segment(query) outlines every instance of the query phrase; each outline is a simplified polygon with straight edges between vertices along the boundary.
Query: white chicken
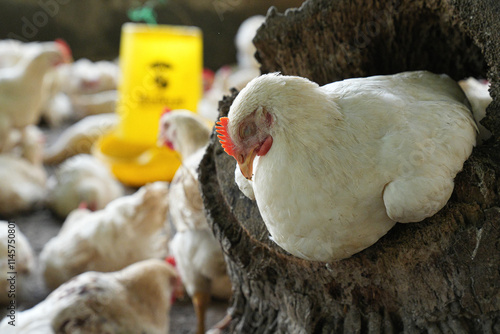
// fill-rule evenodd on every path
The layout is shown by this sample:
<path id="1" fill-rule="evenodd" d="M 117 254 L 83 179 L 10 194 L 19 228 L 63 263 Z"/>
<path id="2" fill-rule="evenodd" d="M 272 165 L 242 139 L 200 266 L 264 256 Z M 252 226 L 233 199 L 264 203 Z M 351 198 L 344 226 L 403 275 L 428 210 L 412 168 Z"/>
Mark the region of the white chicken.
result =
<path id="1" fill-rule="evenodd" d="M 103 60 L 101 61 L 93 62 L 86 58 L 82 58 L 69 65 L 61 68 L 59 74 L 61 77 L 63 92 L 64 92 L 71 96 L 85 94 L 92 94 L 109 90 L 116 90 L 118 83 L 120 71 L 117 63 Z"/>
<path id="2" fill-rule="evenodd" d="M 33 125 L 29 125 L 24 128 L 21 131 L 17 130 L 10 131 L 12 147 L 7 153 L 24 158 L 37 167 L 42 167 L 43 157 L 43 153 L 45 142 L 45 136 L 37 126 Z"/>
<path id="3" fill-rule="evenodd" d="M 105 209 L 93 212 L 86 209 L 79 209 L 72 211 L 64 223 L 58 235 L 50 240 L 44 247 L 40 255 L 42 270 L 48 289 L 54 289 L 72 277 L 89 270 L 107 272 L 121 269 L 133 263 L 150 258 L 164 259 L 168 252 L 167 243 L 169 232 L 165 227 L 165 223 L 168 207 L 167 198 L 168 184 L 161 182 L 156 182 L 142 187 L 134 194 L 118 198 L 107 205 Z"/>
<path id="4" fill-rule="evenodd" d="M 66 64 L 62 64 L 48 70 L 44 77 L 42 88 L 41 116 L 46 121 L 49 126 L 54 127 L 61 125 L 62 122 L 70 118 L 72 113 L 71 104 L 66 94 L 60 92 L 61 88 L 60 75 L 58 75 L 60 69 L 66 66 Z M 29 49 L 38 49 L 47 44 L 35 42 L 25 43 L 15 40 L 0 40 L 0 68 L 11 67 L 15 66 L 25 55 L 30 53 Z"/>
<path id="5" fill-rule="evenodd" d="M 92 155 L 82 154 L 73 157 L 63 162 L 50 178 L 47 185 L 48 191 L 48 195 L 47 202 L 49 207 L 58 215 L 65 218 L 71 211 L 77 208 L 82 204 L 87 206 L 92 211 L 103 209 L 108 203 L 117 198 L 123 196 L 124 192 L 123 186 L 119 183 L 105 164 Z"/>
<path id="6" fill-rule="evenodd" d="M 210 137 L 211 129 L 209 125 L 209 121 L 198 115 L 187 110 L 180 109 L 176 110 L 166 110 L 161 117 L 160 121 L 159 130 L 158 141 L 160 145 L 164 145 L 180 153 L 183 160 L 187 158 L 206 146 Z"/>
<path id="7" fill-rule="evenodd" d="M 104 61 L 93 62 L 87 59 L 83 58 L 71 64 L 65 64 L 48 73 L 44 82 L 46 92 L 42 112 L 42 117 L 50 127 L 55 127 L 60 126 L 63 122 L 75 117 L 79 119 L 89 115 L 114 112 L 117 99 L 117 84 L 119 73 L 118 65 L 114 62 Z"/>
<path id="8" fill-rule="evenodd" d="M 74 155 L 86 153 L 91 153 L 92 146 L 99 138 L 107 133 L 117 126 L 119 122 L 119 118 L 116 113 L 88 116 L 72 125 L 63 131 L 52 145 L 47 148 L 44 153 L 44 164 L 57 164 Z"/>
<path id="9" fill-rule="evenodd" d="M 19 135 L 16 140 L 16 145 L 7 153 L 0 154 L 0 215 L 7 217 L 20 212 L 32 210 L 37 204 L 42 204 L 47 192 L 46 193 L 47 174 L 42 164 L 42 156 L 44 141 L 43 133 L 35 126 L 27 126 L 21 131 L 12 131 L 11 134 L 15 133 Z"/>
<path id="10" fill-rule="evenodd" d="M 14 214 L 33 209 L 37 204 L 41 204 L 46 194 L 46 187 L 47 176 L 43 167 L 34 165 L 25 159 L 9 154 L 2 154 L 0 157 L 0 215 L 6 217 L 10 216 Z"/>
<path id="11" fill-rule="evenodd" d="M 265 17 L 261 15 L 256 15 L 248 18 L 241 23 L 235 37 L 235 45 L 237 49 L 237 63 L 240 68 L 256 68 L 258 69 L 260 65 L 255 58 L 256 47 L 254 46 L 253 41 L 257 31 L 264 22 L 265 21 Z"/>
<path id="12" fill-rule="evenodd" d="M 0 40 L 0 69 L 10 67 L 16 64 L 22 56 L 23 50 L 23 43 L 20 41 L 12 39 L 8 39 L 4 40 Z"/>
<path id="13" fill-rule="evenodd" d="M 0 332 L 6 334 L 22 333 L 27 334 L 84 333 L 134 333 L 165 334 L 169 332 L 169 313 L 171 305 L 171 297 L 176 278 L 176 274 L 173 268 L 164 261 L 152 259 L 133 264 L 120 271 L 110 273 L 86 272 L 74 278 L 54 291 L 43 301 L 31 309 L 18 313 L 13 326 L 8 322 L 13 320 L 7 316 L 0 325 Z"/>
<path id="14" fill-rule="evenodd" d="M 72 119 L 73 115 L 74 116 L 72 103 L 70 99 L 66 94 L 61 92 L 57 92 L 47 100 L 42 109 L 41 114 L 42 118 L 49 127 L 54 128 L 60 127 L 65 122 Z"/>
<path id="15" fill-rule="evenodd" d="M 197 317 L 197 334 L 204 333 L 205 325 L 205 312 L 211 296 L 227 299 L 231 296 L 231 284 L 227 274 L 225 262 L 220 245 L 209 228 L 206 217 L 199 187 L 197 170 L 206 148 L 211 130 L 199 116 L 188 111 L 178 111 L 165 112 L 160 121 L 159 137 L 166 145 L 180 152 L 182 156 L 182 165 L 176 173 L 170 186 L 169 198 L 171 220 L 177 231 L 170 243 L 170 248 L 175 260 L 183 283 L 193 302 Z"/>
<path id="16" fill-rule="evenodd" d="M 62 67 L 69 66 L 71 64 L 64 64 L 49 71 L 46 75 L 43 82 L 43 100 L 41 110 L 41 118 L 46 122 L 48 126 L 53 128 L 61 126 L 65 122 L 69 120 L 73 117 L 73 107 L 70 98 L 66 93 L 62 92 L 63 84 L 59 74 Z"/>
<path id="17" fill-rule="evenodd" d="M 321 87 L 305 78 L 270 74 L 257 77 L 243 89 L 234 101 L 227 118 L 221 118 L 217 130 L 224 150 L 236 159 L 241 173 L 250 181 L 259 211 L 274 241 L 288 252 L 303 259 L 319 261 L 333 261 L 346 258 L 372 245 L 397 222 L 417 222 L 433 215 L 446 204 L 453 190 L 455 177 L 472 151 L 475 144 L 477 128 L 465 97 L 458 84 L 447 76 L 421 71 L 339 81 Z"/>
<path id="18" fill-rule="evenodd" d="M 483 126 L 480 122 L 486 115 L 486 109 L 493 100 L 489 93 L 490 84 L 484 80 L 483 82 L 471 77 L 464 80 L 458 82 L 468 99 L 471 105 L 474 117 L 478 125 L 479 133 L 478 137 L 478 141 L 485 141 L 491 137 L 491 132 Z"/>
<path id="19" fill-rule="evenodd" d="M 108 90 L 92 94 L 86 94 L 76 95 L 72 97 L 71 101 L 76 113 L 79 117 L 83 117 L 87 116 L 107 113 L 111 113 L 115 112 L 116 106 L 118 99 L 118 90 Z"/>
<path id="20" fill-rule="evenodd" d="M 22 58 L 14 66 L 0 69 L 0 151 L 5 151 L 5 143 L 12 128 L 21 129 L 26 126 L 35 124 L 38 120 L 43 102 L 43 93 L 42 84 L 46 73 L 52 68 L 62 63 L 71 61 L 71 53 L 69 47 L 62 41 L 40 43 L 37 48 L 33 45 L 25 50 Z"/>
<path id="21" fill-rule="evenodd" d="M 35 256 L 29 241 L 14 222 L 0 221 L 0 272 L 2 275 L 0 281 L 0 304 L 4 305 L 8 304 L 12 301 L 16 303 L 25 295 L 25 281 L 33 272 L 35 265 Z"/>

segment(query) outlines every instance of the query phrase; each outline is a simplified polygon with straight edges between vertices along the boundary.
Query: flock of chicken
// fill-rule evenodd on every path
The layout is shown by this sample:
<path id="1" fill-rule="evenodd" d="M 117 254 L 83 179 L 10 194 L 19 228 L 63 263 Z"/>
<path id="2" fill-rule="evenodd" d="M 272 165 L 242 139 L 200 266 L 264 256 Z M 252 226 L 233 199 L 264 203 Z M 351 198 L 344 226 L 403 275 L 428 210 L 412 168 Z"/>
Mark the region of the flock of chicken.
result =
<path id="1" fill-rule="evenodd" d="M 198 169 L 218 114 L 217 103 L 231 86 L 242 90 L 234 102 L 227 118 L 221 118 L 216 128 L 223 147 L 236 161 L 235 180 L 242 192 L 256 202 L 273 240 L 281 247 L 297 257 L 315 261 L 333 261 L 348 257 L 373 244 L 397 222 L 416 222 L 434 214 L 445 205 L 453 189 L 453 180 L 476 143 L 476 126 L 490 101 L 487 84 L 470 79 L 458 84 L 446 76 L 421 71 L 340 81 L 321 87 L 304 78 L 271 74 L 260 76 L 251 40 L 264 17 L 252 17 L 243 23 L 236 37 L 238 66 L 220 68 L 206 90 L 197 114 L 182 110 L 169 111 L 162 115 L 159 126 L 159 142 L 179 152 L 183 162 L 171 183 L 159 182 L 148 184 L 129 194 L 103 163 L 90 154 L 92 143 L 119 123 L 114 111 L 117 99 L 118 66 L 112 62 L 93 62 L 83 59 L 73 62 L 70 49 L 64 41 L 25 44 L 14 41 L 0 41 L 0 216 L 7 217 L 45 205 L 65 220 L 59 233 L 46 244 L 37 258 L 21 231 L 16 230 L 16 254 L 17 288 L 21 296 L 25 278 L 33 273 L 37 260 L 46 286 L 52 293 L 41 303 L 21 313 L 16 327 L 9 325 L 9 315 L 0 324 L 1 333 L 105 332 L 164 333 L 168 332 L 171 297 L 184 289 L 192 299 L 198 319 L 197 334 L 204 333 L 205 312 L 211 297 L 227 298 L 231 297 L 231 286 L 221 248 L 208 226 L 198 183 Z M 8 245 L 8 222 L 0 223 L 0 267 L 2 274 L 9 272 Z M 50 128 L 72 121 L 51 146 L 46 148 L 42 131 L 37 126 L 41 117 Z M 9 304 L 9 280 L 0 280 L 0 303 Z M 480 141 L 488 138 L 487 130 L 480 127 Z M 47 165 L 58 165 L 48 177 Z"/>
<path id="2" fill-rule="evenodd" d="M 196 333 L 203 333 L 205 313 L 211 297 L 226 299 L 231 296 L 231 286 L 221 248 L 208 227 L 198 184 L 197 169 L 212 130 L 211 124 L 217 119 L 217 103 L 234 85 L 240 89 L 259 73 L 251 40 L 264 17 L 251 18 L 242 24 L 236 38 L 238 50 L 238 65 L 220 68 L 208 84 L 197 114 L 177 109 L 164 114 L 159 125 L 159 142 L 179 152 L 183 162 L 171 183 L 159 182 L 148 184 L 133 192 L 116 180 L 106 165 L 91 154 L 92 145 L 101 136 L 117 125 L 119 120 L 114 111 L 118 95 L 119 68 L 115 62 L 80 59 L 74 62 L 69 47 L 64 41 L 23 43 L 11 40 L 0 41 L 0 217 L 7 217 L 46 206 L 64 221 L 59 233 L 45 244 L 38 257 L 21 231 L 16 228 L 16 299 L 22 298 L 27 279 L 39 271 L 50 294 L 43 302 L 19 314 L 15 327 L 8 323 L 13 320 L 7 316 L 0 325 L 1 333 L 106 332 L 132 332 L 167 333 L 169 324 L 168 315 L 172 296 L 181 295 L 184 289 L 192 299 L 198 320 Z M 2 220 L 0 235 L 0 268 L 3 276 L 8 272 L 8 222 Z M 9 282 L 2 278 L 0 285 L 0 303 L 7 305 L 11 302 Z M 37 125 L 41 121 L 58 136 L 50 146 L 46 144 L 44 134 Z"/>

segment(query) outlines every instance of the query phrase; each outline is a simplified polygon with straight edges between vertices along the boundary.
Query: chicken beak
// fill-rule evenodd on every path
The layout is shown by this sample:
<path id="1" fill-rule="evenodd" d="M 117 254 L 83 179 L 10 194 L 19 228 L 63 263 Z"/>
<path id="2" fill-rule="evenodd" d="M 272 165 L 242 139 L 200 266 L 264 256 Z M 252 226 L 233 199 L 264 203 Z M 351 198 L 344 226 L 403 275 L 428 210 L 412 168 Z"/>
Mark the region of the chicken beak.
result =
<path id="1" fill-rule="evenodd" d="M 246 179 L 251 180 L 252 180 L 253 172 L 253 162 L 255 157 L 257 153 L 255 149 L 252 149 L 246 156 L 240 155 L 237 160 L 241 172 Z"/>

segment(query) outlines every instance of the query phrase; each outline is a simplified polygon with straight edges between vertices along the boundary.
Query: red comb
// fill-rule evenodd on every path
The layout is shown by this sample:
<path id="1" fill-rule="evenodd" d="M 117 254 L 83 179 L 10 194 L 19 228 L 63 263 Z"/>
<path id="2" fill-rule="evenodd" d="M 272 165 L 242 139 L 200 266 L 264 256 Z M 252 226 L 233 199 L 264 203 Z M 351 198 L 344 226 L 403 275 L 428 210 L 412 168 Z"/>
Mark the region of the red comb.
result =
<path id="1" fill-rule="evenodd" d="M 167 113 L 171 112 L 173 110 L 168 107 L 165 107 L 161 115 L 162 116 L 166 114 Z"/>
<path id="2" fill-rule="evenodd" d="M 203 69 L 203 76 L 202 74 L 203 80 L 203 86 L 204 92 L 205 92 L 211 89 L 212 86 L 215 78 L 215 73 L 211 70 L 207 68 Z"/>
<path id="3" fill-rule="evenodd" d="M 171 301 L 170 299 L 171 304 L 175 304 L 174 303 L 178 297 L 182 297 L 183 293 L 182 286 L 182 282 L 177 269 L 176 262 L 175 258 L 173 256 L 169 256 L 165 258 L 165 262 L 173 266 L 177 274 L 177 278 L 176 276 L 171 282 L 174 286 L 171 296 Z"/>
<path id="4" fill-rule="evenodd" d="M 204 67 L 202 74 L 203 72 L 203 78 L 213 80 L 213 79 L 215 75 L 215 74 L 211 69 L 205 68 Z"/>
<path id="5" fill-rule="evenodd" d="M 234 144 L 231 139 L 228 132 L 228 127 L 227 129 L 229 119 L 226 117 L 221 117 L 219 121 L 220 122 L 217 122 L 215 127 L 218 134 L 217 138 L 218 137 L 221 144 L 225 152 L 230 155 L 234 157 Z"/>
<path id="6" fill-rule="evenodd" d="M 60 38 L 59 38 L 54 41 L 60 50 L 64 57 L 66 59 L 70 60 L 72 57 L 72 53 L 71 49 L 67 43 L 67 42 Z"/>
<path id="7" fill-rule="evenodd" d="M 169 256 L 165 258 L 165 261 L 175 267 L 176 267 L 176 262 L 174 257 L 173 256 Z"/>

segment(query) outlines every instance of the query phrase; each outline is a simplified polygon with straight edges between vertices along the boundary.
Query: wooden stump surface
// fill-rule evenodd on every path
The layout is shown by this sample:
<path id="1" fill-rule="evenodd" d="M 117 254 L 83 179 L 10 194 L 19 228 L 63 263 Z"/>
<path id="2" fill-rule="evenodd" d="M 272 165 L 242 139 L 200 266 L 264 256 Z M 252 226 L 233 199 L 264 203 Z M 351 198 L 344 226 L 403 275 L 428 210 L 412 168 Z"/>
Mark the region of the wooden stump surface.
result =
<path id="1" fill-rule="evenodd" d="M 475 150 L 456 179 L 455 190 L 448 204 L 436 215 L 420 223 L 398 224 L 374 245 L 348 259 L 328 264 L 301 260 L 289 255 L 271 242 L 256 205 L 241 193 L 234 182 L 235 160 L 223 152 L 217 137 L 213 136 L 199 170 L 205 205 L 214 233 L 220 241 L 225 254 L 234 287 L 231 332 L 258 333 L 500 333 L 500 216 L 499 199 L 500 145 L 495 137 Z M 345 78 L 420 69 L 449 74 L 457 80 L 468 76 L 487 77 L 491 82 L 494 101 L 488 109 L 488 116 L 484 123 L 496 136 L 500 130 L 499 116 L 500 4 L 494 1 L 335 1 L 308 1 L 299 9 L 280 14 L 270 9 L 266 22 L 255 39 L 263 72 L 280 71 L 285 74 L 302 75 L 321 84 Z M 220 103 L 220 116 L 226 115 L 237 92 L 232 95 Z M 366 29 L 373 26 L 374 30 L 365 43 L 357 44 Z"/>

